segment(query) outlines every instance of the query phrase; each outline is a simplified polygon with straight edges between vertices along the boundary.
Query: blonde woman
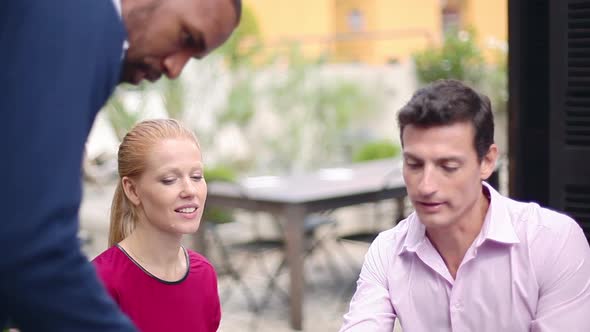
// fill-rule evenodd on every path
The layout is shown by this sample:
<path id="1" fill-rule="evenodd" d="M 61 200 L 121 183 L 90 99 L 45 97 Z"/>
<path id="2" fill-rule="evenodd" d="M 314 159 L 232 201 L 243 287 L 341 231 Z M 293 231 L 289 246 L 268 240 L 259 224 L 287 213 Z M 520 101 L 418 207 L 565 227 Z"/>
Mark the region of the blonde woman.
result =
<path id="1" fill-rule="evenodd" d="M 125 137 L 119 148 L 118 157 L 119 182 L 112 203 L 109 239 L 109 248 L 93 260 L 104 285 L 123 311 L 127 314 L 141 331 L 209 332 L 217 330 L 221 316 L 215 271 L 209 262 L 201 255 L 185 248 L 181 244 L 182 235 L 196 232 L 199 227 L 207 193 L 207 186 L 204 178 L 201 152 L 198 142 L 193 133 L 173 119 L 146 120 L 136 125 Z"/>

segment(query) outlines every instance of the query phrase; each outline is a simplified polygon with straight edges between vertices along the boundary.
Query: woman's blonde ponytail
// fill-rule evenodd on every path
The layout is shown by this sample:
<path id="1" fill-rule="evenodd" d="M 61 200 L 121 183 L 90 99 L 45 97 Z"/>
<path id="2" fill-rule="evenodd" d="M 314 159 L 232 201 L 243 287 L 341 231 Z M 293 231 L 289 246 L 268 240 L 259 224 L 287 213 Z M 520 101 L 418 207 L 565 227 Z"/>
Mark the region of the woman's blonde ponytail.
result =
<path id="1" fill-rule="evenodd" d="M 109 247 L 114 245 L 120 242 L 131 233 L 135 225 L 135 220 L 133 210 L 129 203 L 122 187 L 121 179 L 119 180 L 112 200 L 110 217 L 109 240 L 108 238 Z"/>

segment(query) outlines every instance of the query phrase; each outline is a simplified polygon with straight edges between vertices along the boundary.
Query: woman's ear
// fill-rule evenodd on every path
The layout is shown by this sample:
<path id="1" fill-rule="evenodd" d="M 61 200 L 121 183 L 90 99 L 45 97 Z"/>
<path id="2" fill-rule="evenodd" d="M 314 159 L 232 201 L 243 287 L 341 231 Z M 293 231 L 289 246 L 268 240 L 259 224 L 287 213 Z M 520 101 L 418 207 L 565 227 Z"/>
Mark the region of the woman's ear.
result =
<path id="1" fill-rule="evenodd" d="M 482 180 L 488 179 L 494 171 L 496 166 L 497 159 L 498 153 L 498 149 L 496 144 L 492 144 L 488 150 L 488 152 L 483 156 L 480 167 L 480 175 Z"/>
<path id="2" fill-rule="evenodd" d="M 121 179 L 122 183 L 122 187 L 125 195 L 132 204 L 137 206 L 140 205 L 141 200 L 140 199 L 135 182 L 130 178 L 128 177 L 124 177 Z"/>

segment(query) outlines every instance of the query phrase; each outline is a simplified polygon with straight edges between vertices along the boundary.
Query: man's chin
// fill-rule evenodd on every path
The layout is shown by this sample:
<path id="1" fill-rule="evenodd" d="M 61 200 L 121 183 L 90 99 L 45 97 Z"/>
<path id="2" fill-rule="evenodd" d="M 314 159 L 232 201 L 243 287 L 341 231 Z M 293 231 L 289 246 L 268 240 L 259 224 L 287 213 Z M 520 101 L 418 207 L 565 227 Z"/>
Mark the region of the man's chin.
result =
<path id="1" fill-rule="evenodd" d="M 143 81 L 144 77 L 143 75 L 139 75 L 131 73 L 123 73 L 120 78 L 120 83 L 126 83 L 134 85 L 138 85 L 139 84 Z"/>
<path id="2" fill-rule="evenodd" d="M 133 63 L 126 62 L 123 66 L 120 77 L 120 83 L 127 83 L 131 84 L 136 85 L 140 84 L 145 78 L 146 74 L 145 75 L 145 70 L 142 70 L 141 66 Z"/>
<path id="3" fill-rule="evenodd" d="M 147 74 L 146 72 L 142 71 L 136 71 L 134 72 L 129 73 L 122 75 L 121 76 L 120 83 L 127 83 L 135 85 L 139 84 L 145 80 L 147 80 L 151 82 L 155 82 L 161 78 L 161 74 Z"/>

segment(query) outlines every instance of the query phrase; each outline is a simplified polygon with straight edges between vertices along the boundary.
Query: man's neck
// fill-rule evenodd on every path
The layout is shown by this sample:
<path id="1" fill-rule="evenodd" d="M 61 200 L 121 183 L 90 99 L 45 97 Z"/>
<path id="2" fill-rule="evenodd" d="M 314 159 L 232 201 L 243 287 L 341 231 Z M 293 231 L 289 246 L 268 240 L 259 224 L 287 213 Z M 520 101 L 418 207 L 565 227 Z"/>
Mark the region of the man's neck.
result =
<path id="1" fill-rule="evenodd" d="M 486 196 L 482 194 L 478 199 L 472 210 L 451 226 L 443 228 L 429 229 L 426 230 L 426 235 L 443 259 L 454 280 L 460 265 L 467 251 L 479 234 L 482 228 L 487 211 L 490 203 Z"/>

